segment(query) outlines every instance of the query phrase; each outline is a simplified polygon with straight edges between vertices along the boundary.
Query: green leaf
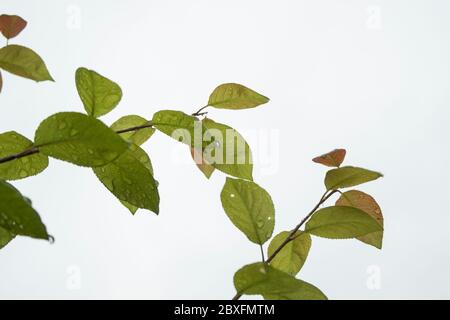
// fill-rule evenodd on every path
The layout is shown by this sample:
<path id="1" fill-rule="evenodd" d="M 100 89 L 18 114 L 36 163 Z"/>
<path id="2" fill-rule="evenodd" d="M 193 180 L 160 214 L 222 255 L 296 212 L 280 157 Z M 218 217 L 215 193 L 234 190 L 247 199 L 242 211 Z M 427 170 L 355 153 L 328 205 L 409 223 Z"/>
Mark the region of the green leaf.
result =
<path id="1" fill-rule="evenodd" d="M 94 71 L 83 68 L 79 68 L 76 72 L 76 86 L 80 97 L 83 103 L 85 109 L 88 114 L 95 117 L 99 117 L 108 113 L 115 108 L 122 98 L 122 91 L 119 85 Z"/>
<path id="2" fill-rule="evenodd" d="M 137 115 L 128 115 L 122 117 L 116 121 L 111 125 L 111 129 L 112 129 L 116 132 L 122 130 L 145 125 L 150 124 L 150 122 L 144 118 Z M 143 128 L 138 130 L 121 133 L 120 132 L 120 136 L 129 142 L 135 144 L 139 146 L 146 142 L 154 133 L 155 129 L 150 127 L 148 128 Z"/>
<path id="3" fill-rule="evenodd" d="M 306 223 L 305 232 L 321 237 L 333 239 L 345 239 L 354 238 L 366 235 L 373 232 L 382 231 L 383 229 L 377 221 L 363 211 L 354 207 L 342 206 L 332 206 L 321 209 L 314 213 L 310 220 Z"/>
<path id="4" fill-rule="evenodd" d="M 1 249 L 6 246 L 9 242 L 15 238 L 15 235 L 5 229 L 0 227 L 0 249 Z"/>
<path id="5" fill-rule="evenodd" d="M 253 181 L 252 174 L 253 168 L 251 151 L 249 146 L 245 140 L 237 131 L 230 127 L 207 118 L 205 118 L 202 122 L 204 129 L 204 147 L 203 156 L 205 160 L 217 169 L 232 176 Z"/>
<path id="6" fill-rule="evenodd" d="M 309 234 L 299 231 L 297 231 L 294 239 L 287 243 L 283 248 L 270 263 L 270 266 L 294 276 L 298 273 L 306 261 L 311 245 L 311 238 Z M 268 256 L 271 256 L 275 251 L 289 236 L 291 232 L 289 231 L 283 231 L 273 238 L 268 248 Z"/>
<path id="7" fill-rule="evenodd" d="M 355 190 L 344 192 L 341 196 L 336 202 L 336 206 L 349 206 L 357 208 L 363 211 L 369 215 L 373 218 L 383 227 L 383 217 L 381 209 L 375 199 L 369 195 L 363 192 Z M 382 248 L 383 235 L 383 231 L 378 231 L 356 238 L 359 240 L 380 249 Z"/>
<path id="8" fill-rule="evenodd" d="M 349 166 L 346 166 L 328 171 L 325 178 L 325 185 L 328 190 L 350 187 L 365 183 L 374 180 L 384 176 L 380 173 L 361 168 Z"/>
<path id="9" fill-rule="evenodd" d="M 223 208 L 233 224 L 247 236 L 249 240 L 257 244 L 263 244 L 272 236 L 275 220 L 275 209 L 270 195 L 262 188 L 254 182 L 238 179 L 227 178 L 221 193 L 221 200 Z"/>
<path id="10" fill-rule="evenodd" d="M 235 273 L 234 278 L 234 284 L 236 289 L 239 294 L 256 295 L 262 295 L 267 299 L 279 299 L 312 300 L 324 300 L 328 298 L 316 287 L 304 281 L 297 279 L 290 275 L 262 263 L 253 263 L 255 264 L 246 265 Z"/>
<path id="11" fill-rule="evenodd" d="M 12 234 L 28 236 L 30 237 L 49 240 L 49 236 L 44 225 L 41 220 L 37 212 L 33 209 L 29 203 L 20 193 L 20 192 L 7 182 L 0 181 L 0 227 L 6 230 Z"/>
<path id="12" fill-rule="evenodd" d="M 16 180 L 28 177 L 39 173 L 46 169 L 48 165 L 48 157 L 40 153 L 31 155 L 0 164 L 0 179 L 7 180 Z M 20 153 L 31 148 L 33 144 L 29 139 L 13 131 L 0 134 L 0 158 L 6 157 L 15 154 Z"/>
<path id="13" fill-rule="evenodd" d="M 8 39 L 14 38 L 15 37 L 26 27 L 27 23 L 24 19 L 19 16 L 15 15 L 10 15 L 2 14 L 0 17 L 0 30 L 4 37 Z"/>
<path id="14" fill-rule="evenodd" d="M 150 210 L 158 214 L 159 210 L 159 196 L 156 182 L 153 177 L 149 157 L 140 147 L 131 144 L 130 148 L 115 160 L 102 167 L 93 168 L 94 172 L 107 189 L 111 191 L 118 199 L 124 201 L 129 205 Z M 131 207 L 130 211 L 135 208 Z"/>
<path id="15" fill-rule="evenodd" d="M 253 108 L 266 103 L 270 100 L 266 97 L 242 85 L 233 83 L 227 83 L 219 86 L 213 91 L 209 98 L 208 105 L 212 106 L 216 108 L 227 109 L 242 109 Z"/>
<path id="16" fill-rule="evenodd" d="M 178 141 L 186 144 L 194 148 L 195 129 L 199 128 L 198 129 L 197 133 L 199 136 L 199 142 L 201 145 L 202 137 L 202 133 L 201 124 L 199 120 L 193 116 L 190 116 L 180 111 L 168 110 L 162 110 L 155 113 L 153 117 L 152 122 L 155 128 L 160 131 Z"/>
<path id="17" fill-rule="evenodd" d="M 94 167 L 102 166 L 114 160 L 128 149 L 128 144 L 117 134 L 100 121 L 92 117 L 80 113 L 72 112 L 61 112 L 53 115 L 43 121 L 39 126 L 35 135 L 35 143 L 39 148 L 41 152 L 49 156 L 76 164 L 81 166 Z"/>
<path id="18" fill-rule="evenodd" d="M 17 45 L 9 45 L 0 49 L 0 68 L 13 74 L 29 79 L 34 80 L 38 82 L 47 80 L 54 81 L 41 57 L 31 49 Z"/>

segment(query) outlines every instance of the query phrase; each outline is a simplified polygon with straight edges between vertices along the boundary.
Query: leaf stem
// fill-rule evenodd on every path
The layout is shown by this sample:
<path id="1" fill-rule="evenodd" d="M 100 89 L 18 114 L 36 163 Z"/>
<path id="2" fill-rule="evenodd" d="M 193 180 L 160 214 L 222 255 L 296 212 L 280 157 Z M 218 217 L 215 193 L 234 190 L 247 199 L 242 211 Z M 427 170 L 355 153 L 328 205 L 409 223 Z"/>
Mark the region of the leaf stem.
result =
<path id="1" fill-rule="evenodd" d="M 207 112 L 201 112 L 208 107 L 210 106 L 208 105 L 206 105 L 204 106 L 197 111 L 193 113 L 192 112 L 192 116 L 201 116 L 207 114 Z"/>
<path id="2" fill-rule="evenodd" d="M 319 201 L 314 207 L 300 222 L 290 233 L 287 237 L 277 248 L 268 258 L 264 263 L 269 264 L 282 249 L 291 241 L 295 239 L 295 235 L 297 232 L 302 226 L 317 210 L 321 205 L 331 197 L 334 193 L 339 192 L 339 190 L 333 190 L 329 191 L 327 190 L 322 196 Z M 243 295 L 239 293 L 238 293 L 231 299 L 233 300 L 237 300 Z"/>
<path id="3" fill-rule="evenodd" d="M 265 263 L 266 263 L 265 258 L 263 246 L 264 245 L 260 244 L 260 249 L 262 262 Z"/>
<path id="4" fill-rule="evenodd" d="M 32 147 L 19 153 L 0 158 L 0 164 L 15 160 L 21 158 L 29 156 L 36 154 L 40 152 L 38 148 L 39 147 L 33 146 Z M 141 125 L 115 131 L 117 134 L 129 132 L 133 131 L 137 131 L 142 129 L 149 128 L 153 127 L 154 124 L 151 122 L 146 123 L 148 124 Z"/>

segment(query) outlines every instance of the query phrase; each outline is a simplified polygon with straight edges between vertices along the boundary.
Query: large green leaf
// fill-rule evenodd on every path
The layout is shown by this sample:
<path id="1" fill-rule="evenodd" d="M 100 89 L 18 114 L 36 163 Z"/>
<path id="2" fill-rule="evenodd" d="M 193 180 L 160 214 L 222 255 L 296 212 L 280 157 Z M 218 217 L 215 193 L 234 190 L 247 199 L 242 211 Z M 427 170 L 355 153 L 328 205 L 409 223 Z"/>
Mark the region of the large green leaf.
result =
<path id="1" fill-rule="evenodd" d="M 94 71 L 84 68 L 78 68 L 76 72 L 76 86 L 80 97 L 83 103 L 85 109 L 88 114 L 95 117 L 99 117 L 106 114 L 115 108 L 122 98 L 122 91 L 119 85 Z"/>
<path id="2" fill-rule="evenodd" d="M 223 208 L 233 224 L 247 236 L 249 240 L 257 244 L 263 244 L 272 236 L 275 220 L 275 209 L 270 195 L 262 188 L 254 182 L 238 179 L 227 178 L 221 193 L 221 200 Z"/>
<path id="3" fill-rule="evenodd" d="M 146 125 L 150 122 L 144 118 L 137 115 L 128 115 L 122 117 L 116 121 L 111 125 L 111 129 L 117 132 L 118 131 L 131 128 Z M 156 129 L 150 127 L 148 128 L 143 128 L 138 130 L 121 133 L 120 132 L 120 136 L 126 140 L 139 146 L 145 142 L 152 136 Z"/>
<path id="4" fill-rule="evenodd" d="M 101 167 L 93 168 L 94 172 L 103 184 L 120 200 L 124 201 L 129 205 L 150 210 L 156 213 L 159 213 L 159 196 L 156 182 L 153 177 L 151 167 L 149 164 L 149 159 L 145 152 L 139 147 L 135 145 L 131 145 L 129 149 L 116 159 L 106 165 Z"/>
<path id="5" fill-rule="evenodd" d="M 253 108 L 266 103 L 270 100 L 266 97 L 242 85 L 233 83 L 227 83 L 219 86 L 213 91 L 209 98 L 208 105 L 212 106 L 216 108 L 229 109 L 242 109 Z"/>
<path id="6" fill-rule="evenodd" d="M 14 239 L 15 235 L 10 232 L 7 230 L 1 227 L 0 228 L 0 249 L 1 249 L 7 245 L 10 241 Z"/>
<path id="7" fill-rule="evenodd" d="M 381 173 L 361 168 L 349 166 L 346 166 L 328 171 L 325 178 L 325 185 L 328 190 L 350 187 L 354 186 L 377 179 L 383 176 Z"/>
<path id="8" fill-rule="evenodd" d="M 345 206 L 332 206 L 321 209 L 314 213 L 310 220 L 306 223 L 305 232 L 321 237 L 333 239 L 345 239 L 354 238 L 366 235 L 373 232 L 382 231 L 383 229 L 378 222 L 362 210 L 353 207 Z"/>
<path id="9" fill-rule="evenodd" d="M 0 68 L 13 74 L 29 79 L 37 81 L 54 81 L 41 57 L 31 49 L 17 45 L 9 45 L 0 49 Z"/>
<path id="10" fill-rule="evenodd" d="M 35 175 L 43 171 L 48 165 L 48 157 L 40 153 L 31 155 L 0 164 L 0 179 L 7 180 L 16 180 Z M 24 151 L 30 149 L 33 145 L 32 141 L 21 135 L 13 131 L 0 134 L 0 158 L 23 152 Z"/>
<path id="11" fill-rule="evenodd" d="M 27 199 L 22 196 L 19 191 L 10 184 L 0 180 L 0 228 L 2 228 L 14 235 L 22 235 L 42 239 L 49 239 L 49 236 L 44 225 L 41 220 L 38 214 L 31 206 Z"/>
<path id="12" fill-rule="evenodd" d="M 39 126 L 35 135 L 35 143 L 39 148 L 41 152 L 49 156 L 83 166 L 92 167 L 96 167 L 104 165 L 114 160 L 127 150 L 129 144 L 112 130 L 100 121 L 92 117 L 80 113 L 70 112 L 61 112 L 53 115 L 43 121 Z"/>
<path id="13" fill-rule="evenodd" d="M 369 195 L 363 192 L 355 190 L 344 192 L 341 196 L 336 202 L 336 206 L 349 206 L 357 208 L 365 212 L 373 218 L 383 227 L 383 217 L 381 209 L 375 199 Z M 357 238 L 359 240 L 380 249 L 382 248 L 383 235 L 383 231 L 377 231 Z"/>
<path id="14" fill-rule="evenodd" d="M 153 117 L 152 122 L 155 128 L 178 141 L 186 144 L 194 148 L 194 134 L 197 133 L 199 141 L 200 146 L 202 142 L 202 132 L 201 125 L 200 121 L 196 118 L 188 115 L 180 111 L 168 110 L 162 110 L 155 113 Z M 197 129 L 197 132 L 194 131 Z"/>
<path id="15" fill-rule="evenodd" d="M 206 161 L 217 169 L 227 174 L 243 179 L 252 180 L 252 172 L 253 168 L 251 151 L 249 146 L 245 140 L 237 131 L 230 127 L 207 118 L 202 121 L 204 132 L 204 147 L 203 156 Z"/>
<path id="16" fill-rule="evenodd" d="M 295 276 L 300 270 L 306 261 L 311 245 L 311 238 L 309 234 L 299 231 L 297 231 L 293 239 L 284 246 L 282 250 L 278 252 L 274 259 L 270 263 L 271 266 L 277 269 L 292 275 Z M 275 251 L 289 236 L 291 232 L 289 231 L 283 231 L 273 238 L 268 248 L 268 256 L 271 256 Z"/>
<path id="17" fill-rule="evenodd" d="M 297 279 L 290 275 L 262 263 L 253 263 L 255 264 L 246 265 L 235 273 L 234 278 L 234 284 L 236 289 L 239 294 L 256 295 L 263 295 L 267 299 L 311 300 L 324 300 L 328 298 L 316 287 L 304 281 Z"/>

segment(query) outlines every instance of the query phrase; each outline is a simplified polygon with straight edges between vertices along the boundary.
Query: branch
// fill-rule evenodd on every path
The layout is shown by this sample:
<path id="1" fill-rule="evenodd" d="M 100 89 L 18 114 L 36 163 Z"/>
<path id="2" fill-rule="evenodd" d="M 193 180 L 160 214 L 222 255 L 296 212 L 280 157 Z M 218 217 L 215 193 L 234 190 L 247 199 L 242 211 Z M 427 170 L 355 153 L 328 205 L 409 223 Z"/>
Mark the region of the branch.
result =
<path id="1" fill-rule="evenodd" d="M 39 147 L 34 146 L 29 149 L 23 151 L 19 153 L 15 154 L 2 158 L 0 158 L 0 164 L 15 160 L 21 158 L 35 154 L 39 153 L 40 152 L 38 148 Z M 152 122 L 148 122 L 147 124 L 142 125 L 114 131 L 118 134 L 129 132 L 136 131 L 147 128 L 149 128 L 153 127 L 153 123 Z"/>
<path id="2" fill-rule="evenodd" d="M 291 241 L 295 239 L 295 235 L 297 232 L 302 226 L 316 211 L 323 203 L 331 197 L 334 193 L 339 192 L 338 190 L 332 190 L 331 192 L 327 191 L 324 193 L 320 200 L 314 207 L 307 215 L 306 217 L 302 219 L 298 225 L 292 230 L 288 236 L 277 248 L 268 258 L 265 262 L 265 263 L 269 264 L 282 249 Z M 239 293 L 238 293 L 231 299 L 234 300 L 238 300 L 243 295 Z"/>
<path id="3" fill-rule="evenodd" d="M 209 112 L 201 112 L 208 107 L 210 106 L 208 105 L 207 105 L 201 108 L 197 111 L 193 113 L 192 112 L 192 116 L 201 116 L 206 114 Z"/>

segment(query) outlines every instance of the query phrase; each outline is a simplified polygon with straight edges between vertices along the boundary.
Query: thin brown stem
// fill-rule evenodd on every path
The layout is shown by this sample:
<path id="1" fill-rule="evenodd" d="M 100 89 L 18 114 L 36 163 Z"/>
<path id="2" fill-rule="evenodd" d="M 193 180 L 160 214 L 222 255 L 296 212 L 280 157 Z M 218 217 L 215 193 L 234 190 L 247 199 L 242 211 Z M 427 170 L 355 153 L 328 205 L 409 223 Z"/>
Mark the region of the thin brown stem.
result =
<path id="1" fill-rule="evenodd" d="M 207 114 L 207 112 L 201 112 L 208 107 L 209 107 L 209 105 L 205 105 L 207 106 L 204 106 L 197 111 L 193 113 L 192 112 L 192 116 L 201 116 Z"/>
<path id="2" fill-rule="evenodd" d="M 30 147 L 32 148 L 23 151 L 19 153 L 7 156 L 3 158 L 0 158 L 0 164 L 15 160 L 21 158 L 29 156 L 36 154 L 40 152 L 38 147 L 34 146 Z M 149 121 L 149 123 L 143 125 L 131 127 L 129 128 L 123 129 L 116 131 L 117 134 L 129 132 L 136 131 L 147 128 L 149 128 L 153 127 L 153 123 Z"/>
<path id="3" fill-rule="evenodd" d="M 277 248 L 268 258 L 265 262 L 265 263 L 269 264 L 275 257 L 290 241 L 294 240 L 298 231 L 303 225 L 317 210 L 321 205 L 331 197 L 334 193 L 339 192 L 339 190 L 335 190 L 329 191 L 327 190 L 322 196 L 318 203 L 313 208 L 300 222 L 290 233 L 288 236 Z M 238 293 L 231 299 L 234 300 L 238 300 L 243 295 L 239 293 Z"/>

